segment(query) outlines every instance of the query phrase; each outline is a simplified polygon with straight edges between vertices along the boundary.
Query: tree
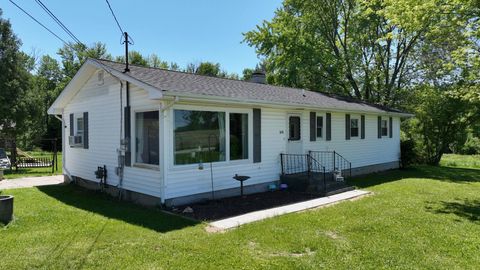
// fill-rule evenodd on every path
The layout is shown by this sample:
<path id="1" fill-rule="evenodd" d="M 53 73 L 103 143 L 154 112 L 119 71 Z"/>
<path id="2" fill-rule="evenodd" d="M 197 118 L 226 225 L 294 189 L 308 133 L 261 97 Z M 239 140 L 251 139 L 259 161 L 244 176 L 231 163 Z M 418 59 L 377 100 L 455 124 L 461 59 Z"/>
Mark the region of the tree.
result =
<path id="1" fill-rule="evenodd" d="M 410 101 L 410 110 L 415 113 L 415 118 L 405 123 L 406 127 L 407 136 L 413 139 L 416 143 L 416 148 L 422 159 L 425 163 L 433 165 L 438 165 L 443 155 L 461 134 L 470 126 L 480 123 L 480 89 L 479 85 L 454 85 L 443 88 L 424 85 L 415 90 L 415 93 Z"/>
<path id="2" fill-rule="evenodd" d="M 27 111 L 28 106 L 24 100 L 24 96 L 30 86 L 30 78 L 29 69 L 32 65 L 32 60 L 25 54 L 19 51 L 21 43 L 12 30 L 10 22 L 2 18 L 2 12 L 0 8 L 0 100 L 0 132 L 5 136 L 14 138 L 24 130 L 26 125 Z"/>
<path id="3" fill-rule="evenodd" d="M 106 45 L 102 43 L 98 42 L 87 48 L 84 44 L 73 44 L 65 45 L 56 53 L 61 57 L 62 61 L 62 67 L 64 78 L 67 82 L 72 78 L 80 68 L 87 58 L 105 59 L 109 60 L 112 59 L 111 55 L 107 53 Z"/>
<path id="4" fill-rule="evenodd" d="M 416 67 L 412 57 L 419 41 L 436 29 L 440 28 L 449 18 L 444 14 L 456 14 L 466 6 L 459 0 L 336 0 L 330 1 L 304 0 L 286 0 L 270 22 L 266 21 L 256 29 L 245 33 L 245 40 L 250 46 L 254 46 L 258 54 L 265 57 L 265 62 L 271 81 L 275 84 L 326 91 L 352 96 L 356 98 L 392 106 L 399 105 L 406 86 L 410 85 L 415 76 Z"/>

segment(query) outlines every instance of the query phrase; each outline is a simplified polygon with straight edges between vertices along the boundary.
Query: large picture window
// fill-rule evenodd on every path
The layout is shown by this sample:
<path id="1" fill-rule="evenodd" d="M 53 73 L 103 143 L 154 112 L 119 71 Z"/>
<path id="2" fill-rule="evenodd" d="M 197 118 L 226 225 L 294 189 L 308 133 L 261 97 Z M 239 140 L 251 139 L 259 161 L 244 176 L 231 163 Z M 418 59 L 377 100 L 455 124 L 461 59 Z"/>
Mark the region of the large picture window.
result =
<path id="1" fill-rule="evenodd" d="M 159 165 L 159 111 L 149 111 L 147 112 L 139 112 L 135 114 L 135 126 L 136 144 L 135 161 L 138 163 L 155 165 Z"/>
<path id="2" fill-rule="evenodd" d="M 174 164 L 176 165 L 215 161 L 225 161 L 226 157 L 225 150 L 226 139 L 225 138 L 225 112 L 178 110 L 174 110 L 174 116 L 175 120 L 174 127 Z"/>
<path id="3" fill-rule="evenodd" d="M 248 159 L 248 114 L 244 113 L 229 113 L 230 137 L 230 160 L 237 160 Z"/>

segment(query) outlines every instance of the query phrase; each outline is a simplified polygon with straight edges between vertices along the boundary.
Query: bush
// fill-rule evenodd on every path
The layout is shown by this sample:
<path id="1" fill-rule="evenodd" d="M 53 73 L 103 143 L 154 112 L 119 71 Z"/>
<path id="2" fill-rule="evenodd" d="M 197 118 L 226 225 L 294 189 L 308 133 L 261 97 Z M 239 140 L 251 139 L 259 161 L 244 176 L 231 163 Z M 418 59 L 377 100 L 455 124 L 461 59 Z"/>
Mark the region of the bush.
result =
<path id="1" fill-rule="evenodd" d="M 471 155 L 480 154 L 480 138 L 471 136 L 470 135 L 461 149 L 460 148 L 460 153 L 462 154 Z"/>
<path id="2" fill-rule="evenodd" d="M 401 150 L 401 168 L 405 168 L 412 164 L 416 163 L 418 158 L 418 155 L 415 150 L 415 144 L 414 140 L 410 139 L 402 139 L 401 142 L 400 146 Z"/>

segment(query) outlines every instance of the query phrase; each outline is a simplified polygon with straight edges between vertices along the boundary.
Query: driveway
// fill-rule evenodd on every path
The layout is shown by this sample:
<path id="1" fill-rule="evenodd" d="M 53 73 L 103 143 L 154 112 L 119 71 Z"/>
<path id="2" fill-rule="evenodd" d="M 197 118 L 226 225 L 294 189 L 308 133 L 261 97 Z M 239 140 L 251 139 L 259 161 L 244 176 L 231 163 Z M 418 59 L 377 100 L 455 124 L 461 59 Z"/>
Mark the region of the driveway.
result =
<path id="1" fill-rule="evenodd" d="M 5 180 L 0 181 L 0 190 L 11 189 L 22 188 L 26 188 L 40 186 L 51 185 L 55 185 L 64 183 L 64 176 L 62 175 L 53 175 L 55 176 L 32 177 L 19 178 L 11 180 Z"/>

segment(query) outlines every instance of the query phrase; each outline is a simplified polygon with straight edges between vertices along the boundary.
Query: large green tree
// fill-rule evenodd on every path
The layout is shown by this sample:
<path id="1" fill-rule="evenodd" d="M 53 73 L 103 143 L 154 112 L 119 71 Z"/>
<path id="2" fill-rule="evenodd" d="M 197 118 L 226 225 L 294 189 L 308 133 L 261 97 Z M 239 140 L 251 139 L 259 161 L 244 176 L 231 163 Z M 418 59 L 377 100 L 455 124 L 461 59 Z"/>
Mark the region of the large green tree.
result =
<path id="1" fill-rule="evenodd" d="M 15 137 L 25 129 L 26 123 L 28 105 L 24 100 L 26 92 L 30 87 L 30 79 L 29 68 L 32 67 L 31 60 L 27 55 L 19 51 L 21 45 L 20 41 L 12 31 L 10 22 L 2 18 L 2 12 L 0 8 L 0 135 Z"/>
<path id="2" fill-rule="evenodd" d="M 316 0 L 285 0 L 271 21 L 265 21 L 254 30 L 245 33 L 245 39 L 248 44 L 255 47 L 259 56 L 264 56 L 270 83 L 338 93 L 386 105 L 398 105 L 406 87 L 416 80 L 417 64 L 413 56 L 418 44 L 428 35 L 445 26 L 452 26 L 446 22 L 454 16 L 460 25 L 469 17 L 455 16 L 451 14 L 460 14 L 466 7 L 465 1 L 454 0 Z"/>

